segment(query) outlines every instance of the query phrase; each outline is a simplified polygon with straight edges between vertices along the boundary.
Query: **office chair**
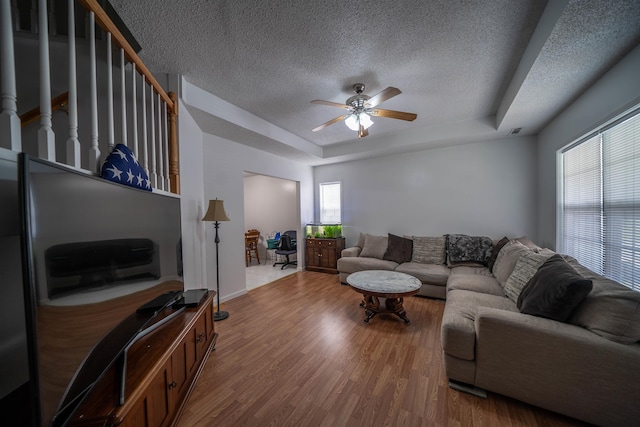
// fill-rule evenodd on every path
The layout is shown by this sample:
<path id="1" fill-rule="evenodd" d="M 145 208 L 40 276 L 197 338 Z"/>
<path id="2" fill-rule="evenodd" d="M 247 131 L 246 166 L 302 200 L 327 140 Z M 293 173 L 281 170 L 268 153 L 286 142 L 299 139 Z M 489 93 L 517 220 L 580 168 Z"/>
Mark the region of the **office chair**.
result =
<path id="1" fill-rule="evenodd" d="M 297 252 L 297 247 L 296 236 L 297 234 L 295 230 L 288 230 L 281 234 L 278 247 L 275 251 L 276 255 L 281 255 L 285 257 L 285 262 L 275 262 L 272 266 L 282 265 L 281 269 L 284 269 L 286 266 L 291 265 L 297 266 L 297 261 L 291 261 L 289 257 L 291 255 L 295 255 Z"/>

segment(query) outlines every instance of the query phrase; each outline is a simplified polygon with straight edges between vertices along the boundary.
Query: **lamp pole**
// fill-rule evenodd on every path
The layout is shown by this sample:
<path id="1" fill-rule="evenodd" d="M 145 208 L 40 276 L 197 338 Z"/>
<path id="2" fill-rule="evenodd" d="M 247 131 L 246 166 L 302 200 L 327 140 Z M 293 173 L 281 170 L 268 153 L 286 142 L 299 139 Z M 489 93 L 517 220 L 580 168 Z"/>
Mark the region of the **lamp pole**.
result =
<path id="1" fill-rule="evenodd" d="M 220 294 L 219 285 L 220 281 L 219 276 L 219 243 L 220 241 L 218 231 L 219 226 L 219 222 L 216 220 L 214 224 L 215 228 L 215 233 L 216 255 L 216 265 L 217 303 L 217 311 L 215 312 L 213 317 L 215 321 L 223 320 L 229 317 L 229 313 L 225 311 L 220 311 Z"/>

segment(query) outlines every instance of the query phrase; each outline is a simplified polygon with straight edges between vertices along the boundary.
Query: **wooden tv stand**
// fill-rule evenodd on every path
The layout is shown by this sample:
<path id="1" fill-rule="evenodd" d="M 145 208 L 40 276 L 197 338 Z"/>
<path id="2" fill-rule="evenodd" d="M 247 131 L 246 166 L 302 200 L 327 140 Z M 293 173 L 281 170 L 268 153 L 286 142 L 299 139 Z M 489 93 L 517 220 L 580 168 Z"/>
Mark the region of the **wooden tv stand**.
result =
<path id="1" fill-rule="evenodd" d="M 198 307 L 186 309 L 168 322 L 136 342 L 130 349 L 127 357 L 125 381 L 125 404 L 120 405 L 120 381 L 121 364 L 115 363 L 98 382 L 73 416 L 69 425 L 74 426 L 110 426 L 161 427 L 173 425 L 176 421 L 210 352 L 214 348 L 218 334 L 215 332 L 213 317 L 213 297 L 216 293 L 211 290 Z M 167 308 L 158 317 L 168 316 L 173 309 Z"/>

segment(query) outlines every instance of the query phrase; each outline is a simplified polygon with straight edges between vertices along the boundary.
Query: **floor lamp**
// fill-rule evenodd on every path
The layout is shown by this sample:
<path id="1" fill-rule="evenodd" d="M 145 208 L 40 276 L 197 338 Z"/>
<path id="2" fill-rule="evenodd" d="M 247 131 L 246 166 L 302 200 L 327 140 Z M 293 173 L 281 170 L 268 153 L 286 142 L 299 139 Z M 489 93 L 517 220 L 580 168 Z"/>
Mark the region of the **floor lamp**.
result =
<path id="1" fill-rule="evenodd" d="M 220 300 L 219 277 L 219 244 L 220 240 L 218 234 L 219 222 L 224 221 L 230 221 L 224 210 L 223 200 L 214 199 L 209 201 L 208 209 L 202 221 L 213 221 L 215 228 L 216 259 L 216 271 L 217 311 L 213 314 L 214 321 L 217 321 L 225 319 L 229 317 L 229 313 L 225 311 L 220 311 Z"/>

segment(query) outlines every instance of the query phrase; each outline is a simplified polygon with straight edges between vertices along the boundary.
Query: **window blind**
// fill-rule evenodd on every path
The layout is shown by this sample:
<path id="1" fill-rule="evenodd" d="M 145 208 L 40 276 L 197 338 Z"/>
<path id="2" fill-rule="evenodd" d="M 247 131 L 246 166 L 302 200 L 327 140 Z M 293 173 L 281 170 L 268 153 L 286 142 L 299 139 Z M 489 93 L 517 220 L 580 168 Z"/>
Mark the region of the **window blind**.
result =
<path id="1" fill-rule="evenodd" d="M 324 224 L 341 223 L 341 182 L 330 182 L 328 183 L 320 183 L 320 222 Z"/>
<path id="2" fill-rule="evenodd" d="M 636 290 L 640 289 L 640 113 L 636 112 L 569 148 L 562 156 L 563 177 L 561 247 L 564 252 L 574 257 L 590 269 Z"/>

